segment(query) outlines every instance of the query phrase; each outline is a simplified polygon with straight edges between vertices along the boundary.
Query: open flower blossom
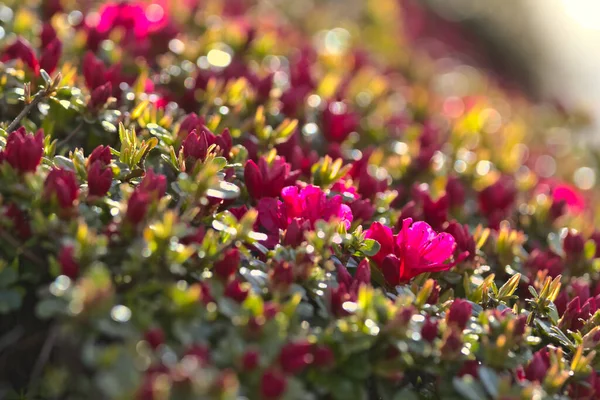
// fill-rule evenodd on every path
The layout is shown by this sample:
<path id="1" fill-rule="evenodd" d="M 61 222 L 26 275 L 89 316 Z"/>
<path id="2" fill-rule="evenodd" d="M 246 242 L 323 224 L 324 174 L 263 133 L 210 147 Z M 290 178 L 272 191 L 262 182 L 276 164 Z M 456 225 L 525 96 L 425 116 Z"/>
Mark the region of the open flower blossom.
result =
<path id="1" fill-rule="evenodd" d="M 350 207 L 342 203 L 342 195 L 336 195 L 329 197 L 317 186 L 309 185 L 303 188 L 292 186 L 285 187 L 281 191 L 281 197 L 283 201 L 273 198 L 262 198 L 257 205 L 258 214 L 256 228 L 265 233 L 269 238 L 263 245 L 272 247 L 279 242 L 279 230 L 286 230 L 293 222 L 306 228 L 313 228 L 316 221 L 320 220 L 329 221 L 335 218 L 339 219 L 348 229 L 353 221 L 353 217 Z"/>
<path id="2" fill-rule="evenodd" d="M 455 239 L 448 233 L 437 233 L 426 223 L 421 221 L 413 223 L 412 219 L 408 218 L 403 221 L 401 230 L 395 237 L 390 228 L 376 222 L 366 231 L 366 237 L 378 241 L 381 247 L 379 251 L 372 259 L 378 265 L 388 284 L 397 285 L 403 282 L 407 282 L 418 275 L 427 272 L 435 272 L 449 270 L 455 263 L 446 263 L 452 256 L 456 246 Z"/>

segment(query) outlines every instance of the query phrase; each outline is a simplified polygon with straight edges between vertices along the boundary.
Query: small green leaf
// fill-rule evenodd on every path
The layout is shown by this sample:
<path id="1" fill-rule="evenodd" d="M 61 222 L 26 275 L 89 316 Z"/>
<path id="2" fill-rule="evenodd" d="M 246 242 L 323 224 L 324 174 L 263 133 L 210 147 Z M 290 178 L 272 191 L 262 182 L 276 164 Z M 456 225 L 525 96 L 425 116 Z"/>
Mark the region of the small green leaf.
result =
<path id="1" fill-rule="evenodd" d="M 369 257 L 375 256 L 379 251 L 381 247 L 381 246 L 376 240 L 372 239 L 366 239 L 365 241 L 360 244 L 359 250 L 365 255 Z"/>

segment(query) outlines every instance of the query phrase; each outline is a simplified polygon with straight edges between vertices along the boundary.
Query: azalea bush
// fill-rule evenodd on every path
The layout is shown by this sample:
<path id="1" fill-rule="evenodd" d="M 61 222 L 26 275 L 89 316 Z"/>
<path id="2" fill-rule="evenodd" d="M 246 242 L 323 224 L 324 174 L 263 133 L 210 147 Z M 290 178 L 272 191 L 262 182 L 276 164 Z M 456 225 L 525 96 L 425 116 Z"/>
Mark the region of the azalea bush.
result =
<path id="1" fill-rule="evenodd" d="M 447 54 L 438 59 L 419 50 L 404 0 L 364 1 L 358 25 L 326 1 L 312 9 L 250 1 L 81 2 L 50 0 L 1 3 L 0 9 L 0 398 L 55 399 L 592 399 L 600 398 L 600 297 L 600 234 L 596 230 L 598 154 L 575 139 L 586 117 L 554 103 L 533 103 L 501 77 Z"/>

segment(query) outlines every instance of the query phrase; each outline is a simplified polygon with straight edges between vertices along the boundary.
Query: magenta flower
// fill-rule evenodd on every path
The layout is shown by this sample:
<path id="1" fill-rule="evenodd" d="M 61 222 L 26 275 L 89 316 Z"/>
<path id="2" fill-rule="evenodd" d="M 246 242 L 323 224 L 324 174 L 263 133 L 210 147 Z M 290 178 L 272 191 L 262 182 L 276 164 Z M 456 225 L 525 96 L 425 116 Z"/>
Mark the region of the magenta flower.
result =
<path id="1" fill-rule="evenodd" d="M 380 243 L 381 249 L 372 259 L 379 267 L 387 282 L 391 285 L 396 285 L 409 280 L 422 273 L 444 271 L 452 267 L 455 263 L 446 263 L 452 256 L 456 246 L 455 239 L 448 233 L 437 233 L 426 223 L 421 221 L 413 223 L 412 219 L 408 218 L 403 221 L 401 231 L 394 237 L 390 228 L 384 226 L 376 221 L 366 232 L 366 237 L 376 240 Z"/>
<path id="2" fill-rule="evenodd" d="M 309 185 L 301 189 L 295 186 L 286 187 L 282 189 L 281 194 L 285 214 L 289 224 L 293 218 L 301 218 L 310 221 L 312 227 L 317 220 L 323 220 L 328 221 L 334 218 L 338 218 L 349 228 L 353 219 L 352 213 L 349 207 L 342 203 L 342 197 L 338 195 L 328 198 L 324 192 L 317 186 Z"/>
<path id="3" fill-rule="evenodd" d="M 351 208 L 342 203 L 342 198 L 339 194 L 329 198 L 320 188 L 309 184 L 307 187 L 300 189 L 294 186 L 289 186 L 282 189 L 281 193 L 282 201 L 275 198 L 263 197 L 257 204 L 258 215 L 255 228 L 267 235 L 268 239 L 261 244 L 272 249 L 279 241 L 279 230 L 287 230 L 291 225 L 295 233 L 299 230 L 305 230 L 314 228 L 314 223 L 319 220 L 329 221 L 335 217 L 345 224 L 346 228 L 349 228 L 353 220 Z"/>

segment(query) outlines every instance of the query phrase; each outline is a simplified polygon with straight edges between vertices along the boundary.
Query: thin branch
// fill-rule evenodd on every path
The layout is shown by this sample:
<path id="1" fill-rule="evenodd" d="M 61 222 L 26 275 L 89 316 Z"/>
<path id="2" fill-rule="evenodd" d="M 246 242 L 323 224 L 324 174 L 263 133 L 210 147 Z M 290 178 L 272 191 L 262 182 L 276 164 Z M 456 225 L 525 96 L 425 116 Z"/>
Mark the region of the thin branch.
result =
<path id="1" fill-rule="evenodd" d="M 29 391 L 34 390 L 37 386 L 41 373 L 42 375 L 43 370 L 49 359 L 52 350 L 58 337 L 58 330 L 57 326 L 53 326 L 50 330 L 39 355 L 32 372 L 29 383 L 28 388 Z"/>
<path id="2" fill-rule="evenodd" d="M 21 243 L 14 238 L 8 233 L 0 228 L 0 238 L 16 249 L 26 258 L 38 265 L 43 265 L 45 264 L 44 260 L 40 258 L 36 255 L 22 248 Z"/>
<path id="3" fill-rule="evenodd" d="M 59 146 L 65 145 L 66 144 L 80 131 L 84 124 L 84 123 L 83 119 L 70 134 L 65 138 L 61 141 L 59 142 Z"/>
<path id="4" fill-rule="evenodd" d="M 15 119 L 8 126 L 6 131 L 9 133 L 15 130 L 16 128 L 24 117 L 41 101 L 49 94 L 46 90 L 40 90 L 34 97 L 31 103 L 27 104 Z"/>

